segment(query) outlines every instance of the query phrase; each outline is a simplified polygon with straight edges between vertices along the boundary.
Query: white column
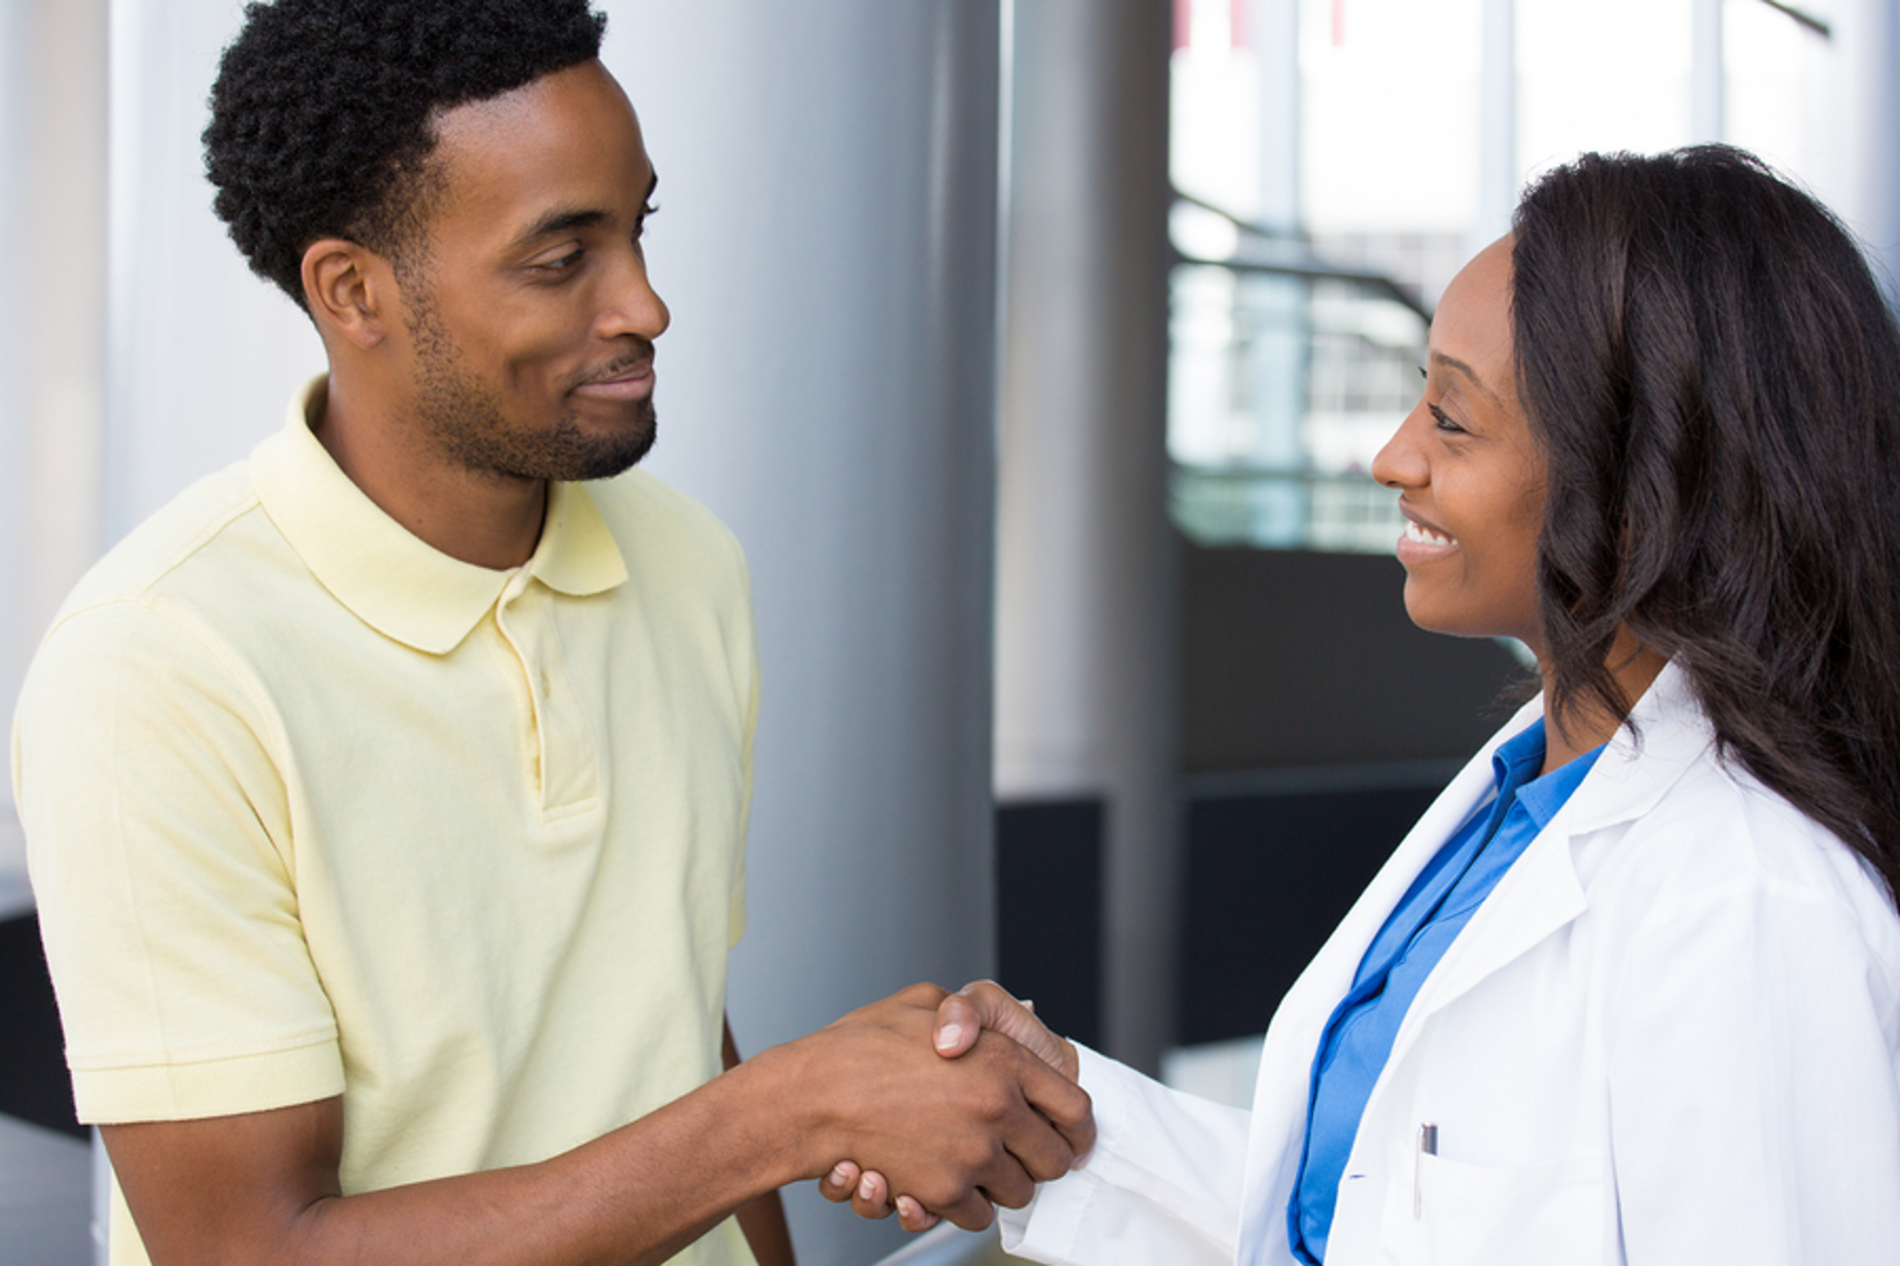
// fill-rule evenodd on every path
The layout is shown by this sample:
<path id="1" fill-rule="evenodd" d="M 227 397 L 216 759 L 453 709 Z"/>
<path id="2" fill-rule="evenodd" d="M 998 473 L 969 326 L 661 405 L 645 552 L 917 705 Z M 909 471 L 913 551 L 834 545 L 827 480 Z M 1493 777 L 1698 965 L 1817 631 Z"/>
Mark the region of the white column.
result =
<path id="1" fill-rule="evenodd" d="M 1303 227 L 1301 111 L 1300 0 L 1250 0 L 1249 36 L 1260 69 L 1262 161 L 1259 220 L 1270 227 L 1293 232 Z"/>
<path id="2" fill-rule="evenodd" d="M 30 531 L 28 514 L 31 394 L 24 379 L 28 361 L 21 344 L 30 331 L 25 316 L 32 306 L 26 279 L 13 274 L 0 290 L 0 591 L 19 594 L 26 588 Z M 0 5 L 0 241 L 27 241 L 31 222 L 25 211 L 22 191 L 29 186 L 27 128 L 31 98 L 28 80 L 27 15 L 19 5 Z M 13 917 L 31 906 L 25 878 L 24 850 L 9 783 L 0 786 L 0 918 Z M 12 603 L 0 621 L 0 704 L 10 719 L 30 645 L 31 619 L 26 603 Z"/>
<path id="3" fill-rule="evenodd" d="M 1890 303 L 1900 306 L 1900 0 L 1861 0 L 1858 13 L 1864 25 L 1855 51 L 1860 63 L 1855 77 L 1863 139 L 1858 157 L 1863 181 L 1858 223 L 1866 247 L 1878 265 Z M 1835 40 L 1844 39 L 1837 26 Z"/>
<path id="4" fill-rule="evenodd" d="M 1691 96 L 1691 136 L 1696 143 L 1719 142 L 1724 139 L 1725 87 L 1723 11 L 1725 0 L 1693 0 L 1692 9 Z"/>
<path id="5" fill-rule="evenodd" d="M 1256 275 L 1237 278 L 1236 306 L 1245 310 L 1247 324 L 1264 323 L 1253 337 L 1248 393 L 1256 421 L 1258 442 L 1250 457 L 1264 467 L 1293 471 L 1305 463 L 1304 421 L 1310 344 L 1308 283 L 1294 278 Z M 1259 70 L 1261 152 L 1258 220 L 1272 229 L 1295 234 L 1304 228 L 1302 193 L 1300 0 L 1250 0 L 1248 32 Z M 1310 513 L 1306 488 L 1290 481 L 1253 488 L 1254 523 L 1296 537 L 1303 534 Z"/>
<path id="6" fill-rule="evenodd" d="M 1785 38 L 1791 55 L 1799 55 L 1805 64 L 1802 180 L 1840 216 L 1868 254 L 1891 302 L 1900 305 L 1900 0 L 1841 0 L 1826 11 L 1832 38 L 1789 26 Z"/>
<path id="7" fill-rule="evenodd" d="M 8 614 L 0 623 L 0 704 L 9 718 L 30 653 L 60 600 L 98 551 L 106 274 L 105 252 L 107 0 L 42 0 L 7 6 L 3 29 L 4 85 L 0 89 L 0 230 L 17 248 L 0 317 L 4 362 L 0 391 L 0 578 L 9 596 Z M 0 791 L 0 915 L 25 905 L 24 852 L 8 786 Z"/>
<path id="8" fill-rule="evenodd" d="M 1478 211 L 1467 253 L 1474 253 L 1508 231 L 1519 192 L 1516 115 L 1517 103 L 1517 77 L 1515 20 L 1515 0 L 1482 0 L 1482 49 L 1481 56 L 1479 183 Z"/>
<path id="9" fill-rule="evenodd" d="M 112 0 L 112 70 L 109 347 L 103 462 L 103 543 L 109 546 L 196 479 L 243 457 L 260 440 L 280 427 L 293 388 L 324 367 L 322 347 L 308 319 L 286 295 L 251 273 L 211 208 L 213 189 L 203 175 L 202 132 L 209 120 L 207 100 L 221 52 L 242 26 L 242 0 Z"/>
<path id="10" fill-rule="evenodd" d="M 1168 7 L 1134 0 L 1035 0 L 1016 7 L 1009 246 L 1001 445 L 997 633 L 997 793 L 1003 799 L 1101 795 L 1108 802 L 1104 882 L 1104 1011 L 1110 1051 L 1152 1069 L 1170 1035 L 1179 837 L 1174 789 L 1174 539 L 1165 514 L 1165 422 Z"/>
<path id="11" fill-rule="evenodd" d="M 750 854 L 751 926 L 733 961 L 730 1013 L 742 1051 L 795 1036 L 917 978 L 954 984 L 991 970 L 993 951 L 990 761 L 999 22 L 995 0 L 892 4 L 884 0 L 625 0 L 610 5 L 608 61 L 637 107 L 661 182 L 647 244 L 652 275 L 675 320 L 658 345 L 660 433 L 651 468 L 709 503 L 739 534 L 751 561 L 765 676 Z M 809 1185 L 786 1193 L 800 1252 L 807 1262 L 863 1262 L 902 1241 L 893 1224 L 866 1224 L 821 1201 Z"/>

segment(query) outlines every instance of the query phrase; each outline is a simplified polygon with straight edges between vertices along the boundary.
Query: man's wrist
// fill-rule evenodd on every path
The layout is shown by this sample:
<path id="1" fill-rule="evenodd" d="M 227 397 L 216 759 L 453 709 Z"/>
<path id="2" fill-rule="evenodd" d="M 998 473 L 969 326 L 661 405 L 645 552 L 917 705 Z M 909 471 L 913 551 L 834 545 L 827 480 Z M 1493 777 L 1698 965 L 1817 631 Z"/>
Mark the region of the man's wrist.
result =
<path id="1" fill-rule="evenodd" d="M 827 1109 L 828 1097 L 815 1091 L 825 1083 L 816 1078 L 802 1040 L 765 1049 L 720 1076 L 714 1084 L 733 1101 L 724 1107 L 757 1126 L 754 1158 L 771 1190 L 828 1172 L 845 1153 L 830 1154 L 826 1148 L 842 1145 L 825 1141 L 838 1132 L 838 1121 Z"/>

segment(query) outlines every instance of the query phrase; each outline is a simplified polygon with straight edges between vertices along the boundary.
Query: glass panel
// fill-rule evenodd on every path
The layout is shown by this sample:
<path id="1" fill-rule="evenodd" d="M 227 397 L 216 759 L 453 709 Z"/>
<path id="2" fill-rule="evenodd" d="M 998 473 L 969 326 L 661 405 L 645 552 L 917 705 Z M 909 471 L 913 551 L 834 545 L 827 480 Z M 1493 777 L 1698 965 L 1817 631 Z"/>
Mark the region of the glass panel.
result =
<path id="1" fill-rule="evenodd" d="M 1414 310 L 1364 283 L 1251 272 L 1237 266 L 1182 264 L 1174 270 L 1169 415 L 1172 514 L 1183 531 L 1202 544 L 1388 553 L 1402 525 L 1393 495 L 1375 484 L 1368 475 L 1372 458 L 1416 400 L 1427 326 Z"/>

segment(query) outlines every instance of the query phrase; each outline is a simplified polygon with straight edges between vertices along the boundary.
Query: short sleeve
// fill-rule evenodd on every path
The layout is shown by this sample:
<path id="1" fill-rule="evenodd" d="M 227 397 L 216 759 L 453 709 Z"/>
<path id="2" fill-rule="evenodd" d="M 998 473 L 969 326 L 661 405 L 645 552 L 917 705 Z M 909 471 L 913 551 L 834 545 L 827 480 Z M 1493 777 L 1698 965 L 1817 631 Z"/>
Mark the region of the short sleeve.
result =
<path id="1" fill-rule="evenodd" d="M 260 1110 L 337 1095 L 344 1086 L 335 1021 L 305 944 L 299 919 L 282 743 L 260 691 L 203 631 L 140 602 L 120 600 L 72 613 L 49 634 L 29 672 L 14 725 L 14 779 L 47 954 L 57 992 L 80 1119 L 100 1123 L 194 1118 Z"/>

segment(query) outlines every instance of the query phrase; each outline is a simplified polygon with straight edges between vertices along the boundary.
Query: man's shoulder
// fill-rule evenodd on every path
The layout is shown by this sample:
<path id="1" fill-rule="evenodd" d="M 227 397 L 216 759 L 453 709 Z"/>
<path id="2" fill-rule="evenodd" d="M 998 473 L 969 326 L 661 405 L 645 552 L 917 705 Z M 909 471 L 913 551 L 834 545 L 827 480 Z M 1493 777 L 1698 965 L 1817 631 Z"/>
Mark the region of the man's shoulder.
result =
<path id="1" fill-rule="evenodd" d="M 198 577 L 221 565 L 218 554 L 233 552 L 222 548 L 231 532 L 253 516 L 263 518 L 247 462 L 241 461 L 214 474 L 201 478 L 132 530 L 89 569 L 69 595 L 55 619 L 55 626 L 76 612 L 114 601 L 145 601 L 160 588 L 188 586 Z M 251 551 L 239 551 L 240 556 L 254 556 Z"/>
<path id="2" fill-rule="evenodd" d="M 745 567 L 743 552 L 734 534 L 716 515 L 696 499 L 649 472 L 635 468 L 613 478 L 583 485 L 626 559 L 630 572 L 641 575 L 657 568 L 673 569 L 683 565 L 702 569 L 709 565 L 731 572 L 732 578 L 744 583 Z"/>

